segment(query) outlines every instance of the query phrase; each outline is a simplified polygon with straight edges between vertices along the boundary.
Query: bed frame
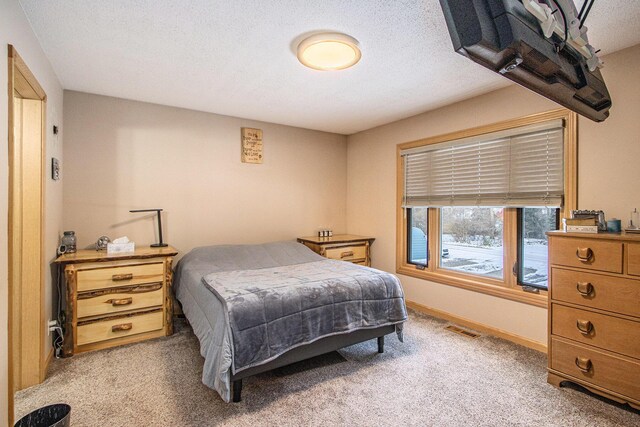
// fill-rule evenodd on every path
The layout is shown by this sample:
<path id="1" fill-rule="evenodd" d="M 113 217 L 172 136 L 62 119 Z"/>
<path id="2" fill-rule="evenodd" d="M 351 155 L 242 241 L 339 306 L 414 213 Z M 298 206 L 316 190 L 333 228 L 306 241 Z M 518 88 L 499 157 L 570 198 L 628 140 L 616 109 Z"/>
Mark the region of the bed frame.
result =
<path id="1" fill-rule="evenodd" d="M 348 333 L 326 337 L 309 344 L 298 347 L 288 351 L 275 359 L 265 364 L 244 370 L 234 375 L 230 373 L 230 378 L 232 385 L 232 402 L 241 402 L 242 380 L 245 378 L 262 373 L 340 349 L 352 345 L 377 338 L 378 348 L 378 353 L 384 353 L 384 336 L 395 332 L 395 325 L 388 325 L 386 326 L 370 329 L 363 329 Z"/>

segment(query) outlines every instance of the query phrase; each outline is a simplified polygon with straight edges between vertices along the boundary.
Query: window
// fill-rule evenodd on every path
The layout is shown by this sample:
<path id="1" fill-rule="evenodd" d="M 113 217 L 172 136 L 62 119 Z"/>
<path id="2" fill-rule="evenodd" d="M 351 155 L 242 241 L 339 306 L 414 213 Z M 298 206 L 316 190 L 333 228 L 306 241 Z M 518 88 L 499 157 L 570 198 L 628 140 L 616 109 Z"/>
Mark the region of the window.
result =
<path id="1" fill-rule="evenodd" d="M 428 208 L 424 207 L 416 207 L 408 212 L 409 218 L 408 223 L 410 228 L 407 232 L 408 263 L 420 266 L 427 266 L 428 262 L 428 247 L 427 242 L 428 230 L 427 226 L 428 222 Z"/>
<path id="2" fill-rule="evenodd" d="M 398 232 L 397 269 L 400 273 L 546 307 L 547 271 L 548 267 L 546 231 L 557 229 L 561 217 L 575 206 L 577 118 L 575 114 L 563 109 L 524 118 L 404 144 L 398 145 Z"/>
<path id="3" fill-rule="evenodd" d="M 440 264 L 442 268 L 467 273 L 503 279 L 503 208 L 457 207 L 447 207 L 441 209 L 441 244 L 442 250 Z"/>
<path id="4" fill-rule="evenodd" d="M 528 286 L 544 289 L 548 289 L 548 249 L 547 244 L 548 240 L 545 232 L 559 229 L 559 219 L 560 209 L 554 208 L 522 208 L 519 213 L 520 220 L 519 223 L 519 254 L 518 259 L 520 260 L 518 273 L 519 283 Z"/>

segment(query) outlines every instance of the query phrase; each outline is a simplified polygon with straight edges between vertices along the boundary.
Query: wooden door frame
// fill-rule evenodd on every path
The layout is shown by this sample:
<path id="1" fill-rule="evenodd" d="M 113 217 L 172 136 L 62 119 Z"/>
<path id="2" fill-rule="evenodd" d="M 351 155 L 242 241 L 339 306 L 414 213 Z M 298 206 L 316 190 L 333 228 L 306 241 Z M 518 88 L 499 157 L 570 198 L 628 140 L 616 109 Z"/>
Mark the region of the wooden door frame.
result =
<path id="1" fill-rule="evenodd" d="M 14 99 L 17 92 L 22 98 L 41 101 L 41 141 L 40 152 L 41 156 L 40 175 L 41 186 L 40 197 L 40 213 L 39 217 L 40 225 L 39 264 L 40 268 L 39 301 L 32 302 L 39 304 L 40 317 L 36 324 L 26 325 L 32 329 L 36 329 L 39 339 L 37 345 L 39 362 L 37 367 L 28 367 L 38 370 L 39 382 L 43 381 L 46 373 L 46 359 L 43 351 L 45 335 L 41 335 L 45 318 L 44 292 L 46 268 L 44 262 L 45 249 L 44 244 L 45 227 L 44 216 L 45 211 L 46 131 L 46 93 L 26 64 L 12 45 L 8 45 L 8 126 L 9 173 L 8 254 L 8 371 L 8 406 L 9 426 L 14 424 L 14 395 L 15 389 L 14 374 L 14 364 L 15 348 L 13 348 L 14 333 L 13 316 L 19 307 L 15 307 L 12 300 L 17 286 L 13 281 L 14 254 L 16 250 L 22 251 L 22 242 L 14 246 L 13 233 L 15 221 L 20 221 L 23 228 L 22 218 L 14 218 L 11 206 L 15 191 L 18 189 L 16 181 L 14 159 L 15 152 L 14 127 L 15 112 L 14 107 Z M 18 339 L 21 344 L 24 333 L 21 329 Z M 21 292 L 21 287 L 17 290 Z"/>

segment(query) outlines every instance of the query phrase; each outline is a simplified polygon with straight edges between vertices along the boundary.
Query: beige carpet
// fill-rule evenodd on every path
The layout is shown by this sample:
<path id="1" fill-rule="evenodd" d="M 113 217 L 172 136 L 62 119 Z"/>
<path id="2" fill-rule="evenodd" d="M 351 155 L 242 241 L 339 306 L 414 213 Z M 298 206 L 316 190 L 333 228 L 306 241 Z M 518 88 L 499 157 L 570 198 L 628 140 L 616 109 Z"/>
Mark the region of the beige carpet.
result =
<path id="1" fill-rule="evenodd" d="M 242 403 L 226 405 L 216 393 L 201 384 L 203 360 L 200 356 L 198 343 L 189 327 L 179 321 L 174 336 L 110 350 L 95 352 L 53 362 L 47 380 L 42 384 L 20 392 L 16 397 L 16 419 L 38 407 L 57 402 L 66 402 L 72 406 L 72 426 L 203 426 L 226 425 L 241 426 L 366 425 L 495 426 L 640 426 L 640 413 L 594 396 L 576 388 L 557 389 L 546 383 L 546 357 L 542 354 L 493 337 L 468 338 L 443 329 L 447 322 L 412 313 L 405 330 L 405 344 L 399 343 L 395 337 L 387 337 L 386 353 L 377 354 L 375 340 L 354 346 L 332 354 L 245 380 Z"/>

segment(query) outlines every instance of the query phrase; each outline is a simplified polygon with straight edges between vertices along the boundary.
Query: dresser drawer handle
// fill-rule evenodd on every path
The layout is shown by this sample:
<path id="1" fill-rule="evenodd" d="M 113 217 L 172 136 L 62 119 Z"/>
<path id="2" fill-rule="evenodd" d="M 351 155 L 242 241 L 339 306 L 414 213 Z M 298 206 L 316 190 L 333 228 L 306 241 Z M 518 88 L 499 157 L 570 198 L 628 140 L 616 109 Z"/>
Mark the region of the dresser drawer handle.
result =
<path id="1" fill-rule="evenodd" d="M 112 304 L 113 307 L 129 305 L 132 304 L 133 300 L 131 296 L 127 298 L 121 299 L 112 299 L 105 301 L 108 303 Z"/>
<path id="2" fill-rule="evenodd" d="M 584 335 L 590 335 L 593 331 L 594 328 L 592 322 L 591 322 L 587 320 L 577 320 L 576 325 L 577 329 Z"/>
<path id="3" fill-rule="evenodd" d="M 352 251 L 345 251 L 347 252 L 342 252 L 340 256 L 341 256 L 341 259 L 348 257 L 354 256 L 354 252 Z"/>
<path id="4" fill-rule="evenodd" d="M 580 357 L 576 357 L 575 360 L 575 364 L 581 372 L 585 373 L 589 373 L 592 369 L 593 366 L 591 360 L 588 358 Z"/>
<path id="5" fill-rule="evenodd" d="M 592 296 L 593 292 L 594 292 L 594 288 L 592 284 L 588 282 L 577 282 L 576 287 L 577 290 L 581 295 L 586 296 Z"/>
<path id="6" fill-rule="evenodd" d="M 592 260 L 593 256 L 593 252 L 591 248 L 578 248 L 576 251 L 576 255 L 579 260 L 583 262 L 589 262 Z"/>
<path id="7" fill-rule="evenodd" d="M 118 274 L 112 275 L 112 281 L 122 281 L 131 280 L 133 277 L 133 273 L 129 273 L 125 274 Z"/>
<path id="8" fill-rule="evenodd" d="M 133 325 L 131 324 L 133 323 L 122 323 L 124 324 L 120 324 L 112 326 L 112 332 L 127 331 L 131 330 Z"/>

